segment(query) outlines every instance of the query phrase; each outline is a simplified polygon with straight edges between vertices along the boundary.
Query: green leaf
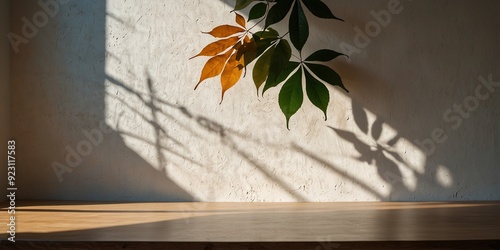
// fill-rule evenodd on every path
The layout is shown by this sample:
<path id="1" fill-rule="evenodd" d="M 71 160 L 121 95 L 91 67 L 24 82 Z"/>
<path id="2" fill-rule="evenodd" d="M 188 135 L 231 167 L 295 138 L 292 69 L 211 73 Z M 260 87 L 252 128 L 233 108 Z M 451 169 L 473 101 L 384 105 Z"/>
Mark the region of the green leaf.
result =
<path id="1" fill-rule="evenodd" d="M 277 40 L 276 38 L 265 38 L 267 39 L 263 39 L 259 40 L 255 39 L 256 43 L 256 56 L 258 57 L 268 49 L 273 43 L 273 42 Z"/>
<path id="2" fill-rule="evenodd" d="M 300 1 L 297 0 L 293 8 L 292 13 L 290 17 L 289 25 L 290 39 L 295 48 L 299 51 L 301 51 L 308 38 L 309 34 L 309 26 L 305 15 L 301 6 Z"/>
<path id="3" fill-rule="evenodd" d="M 265 91 L 271 88 L 276 86 L 280 83 L 287 79 L 290 74 L 298 67 L 300 63 L 299 62 L 295 62 L 292 61 L 288 62 L 284 70 L 276 77 L 275 81 L 271 81 L 269 80 L 271 76 L 268 77 L 268 80 L 267 80 L 263 90 L 263 95 L 265 92 Z"/>
<path id="4" fill-rule="evenodd" d="M 262 17 L 265 15 L 267 8 L 267 4 L 265 3 L 258 3 L 252 7 L 249 13 L 249 16 L 248 21 L 261 18 Z"/>
<path id="5" fill-rule="evenodd" d="M 265 27 L 266 28 L 273 24 L 277 23 L 284 19 L 284 18 L 288 13 L 291 7 L 294 0 L 279 0 L 276 4 L 271 7 L 266 18 Z"/>
<path id="6" fill-rule="evenodd" d="M 306 65 L 311 71 L 313 73 L 319 78 L 327 83 L 331 85 L 338 86 L 345 90 L 347 92 L 349 92 L 345 87 L 342 82 L 341 77 L 332 69 L 324 65 L 319 64 L 305 63 Z"/>
<path id="7" fill-rule="evenodd" d="M 329 94 L 328 88 L 321 82 L 314 77 L 306 70 L 305 72 L 306 88 L 306 92 L 309 99 L 313 104 L 321 110 L 322 110 L 325 116 L 325 120 L 327 120 L 327 109 L 330 97 Z"/>
<path id="8" fill-rule="evenodd" d="M 261 39 L 269 38 L 273 38 L 277 39 L 279 37 L 279 33 L 274 29 L 270 28 L 268 28 L 264 31 L 261 31 L 254 33 L 254 38 L 255 36 Z"/>
<path id="9" fill-rule="evenodd" d="M 316 61 L 327 62 L 332 60 L 339 56 L 345 55 L 344 54 L 331 50 L 326 49 L 322 49 L 315 52 L 305 59 L 305 61 Z"/>
<path id="10" fill-rule="evenodd" d="M 253 35 L 253 39 L 255 42 L 256 49 L 255 52 L 255 57 L 259 57 L 265 51 L 277 40 L 279 35 L 275 30 L 271 29 L 268 30 L 270 31 L 266 31 L 258 32 Z"/>
<path id="11" fill-rule="evenodd" d="M 289 120 L 298 110 L 301 106 L 303 102 L 302 77 L 302 70 L 300 69 L 288 79 L 283 86 L 279 94 L 279 104 L 282 111 L 286 118 L 287 129 L 289 129 Z"/>
<path id="12" fill-rule="evenodd" d="M 322 0 L 304 0 L 303 2 L 312 14 L 320 18 L 336 19 L 341 21 L 345 21 L 341 19 L 340 19 L 333 15 L 328 6 L 321 1 Z"/>
<path id="13" fill-rule="evenodd" d="M 236 0 L 234 11 L 240 10 L 245 8 L 246 7 L 251 3 L 255 1 L 256 0 Z"/>
<path id="14" fill-rule="evenodd" d="M 287 40 L 281 39 L 275 48 L 271 59 L 270 64 L 269 74 L 265 85 L 273 86 L 277 86 L 276 80 L 279 74 L 286 68 L 287 64 L 290 59 L 291 55 L 291 48 Z"/>
<path id="15" fill-rule="evenodd" d="M 257 92 L 260 87 L 265 81 L 268 76 L 270 66 L 271 58 L 275 48 L 271 47 L 259 58 L 254 66 L 253 71 L 253 77 L 254 83 L 257 89 Z"/>
<path id="16" fill-rule="evenodd" d="M 278 84 L 282 82 L 288 78 L 288 77 L 300 64 L 299 62 L 289 61 L 286 67 L 278 76 L 276 80 L 276 81 Z"/>

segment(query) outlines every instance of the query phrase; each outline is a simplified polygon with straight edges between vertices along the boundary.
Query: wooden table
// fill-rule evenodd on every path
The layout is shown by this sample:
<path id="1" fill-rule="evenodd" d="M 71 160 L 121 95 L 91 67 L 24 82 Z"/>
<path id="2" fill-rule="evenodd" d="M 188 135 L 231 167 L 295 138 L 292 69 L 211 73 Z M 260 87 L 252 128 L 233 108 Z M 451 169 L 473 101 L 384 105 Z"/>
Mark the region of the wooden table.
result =
<path id="1" fill-rule="evenodd" d="M 386 249 L 391 247 L 418 248 L 429 246 L 453 247 L 458 246 L 470 246 L 475 248 L 500 249 L 500 202 L 446 203 L 441 202 L 433 203 L 354 202 L 344 203 L 124 203 L 36 201 L 18 201 L 16 206 L 16 244 L 8 244 L 6 230 L 1 230 L 0 238 L 2 246 L 16 247 L 29 247 L 38 244 L 42 246 L 62 246 L 69 244 L 78 247 L 116 248 L 117 244 L 148 248 L 154 244 L 167 245 L 173 249 L 180 248 L 205 249 L 209 246 L 218 249 L 263 247 L 263 249 L 279 249 L 283 247 L 298 249 L 345 249 L 349 248 Z M 3 225 L 8 224 L 7 204 L 3 203 L 0 218 Z"/>

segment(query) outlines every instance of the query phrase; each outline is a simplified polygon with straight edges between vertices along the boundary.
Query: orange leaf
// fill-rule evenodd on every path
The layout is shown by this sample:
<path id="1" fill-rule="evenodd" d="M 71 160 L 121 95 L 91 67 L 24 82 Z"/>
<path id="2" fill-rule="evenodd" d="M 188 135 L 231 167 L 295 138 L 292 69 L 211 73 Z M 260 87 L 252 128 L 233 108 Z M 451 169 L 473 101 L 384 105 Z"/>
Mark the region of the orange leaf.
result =
<path id="1" fill-rule="evenodd" d="M 239 39 L 239 37 L 230 37 L 230 38 L 219 40 L 215 42 L 208 44 L 205 48 L 204 47 L 200 53 L 190 58 L 191 59 L 200 56 L 214 56 L 224 51 L 228 48 L 236 44 Z"/>
<path id="2" fill-rule="evenodd" d="M 244 29 L 246 26 L 246 22 L 244 18 L 242 16 L 235 12 L 236 16 L 236 23 L 237 23 L 243 27 Z"/>
<path id="3" fill-rule="evenodd" d="M 240 78 L 242 74 L 243 68 L 243 59 L 237 60 L 237 55 L 235 52 L 228 61 L 221 75 L 221 79 L 222 93 L 221 102 L 223 101 L 224 95 L 225 92 L 236 84 Z"/>
<path id="4" fill-rule="evenodd" d="M 233 52 L 234 50 L 232 49 L 221 55 L 216 56 L 209 59 L 203 68 L 202 71 L 199 81 L 195 87 L 195 91 L 201 82 L 209 78 L 214 77 L 220 74 L 224 68 L 224 66 L 226 63 L 228 59 Z"/>
<path id="5" fill-rule="evenodd" d="M 203 33 L 212 35 L 213 36 L 218 38 L 227 37 L 233 35 L 237 33 L 243 32 L 246 30 L 240 27 L 229 25 L 221 25 L 216 27 L 211 31 L 209 32 L 203 32 Z"/>
<path id="6" fill-rule="evenodd" d="M 255 41 L 247 36 L 244 39 L 243 45 L 235 50 L 237 50 L 236 56 L 237 54 L 237 60 L 242 60 L 245 67 L 255 59 L 256 55 L 256 51 L 257 47 Z"/>

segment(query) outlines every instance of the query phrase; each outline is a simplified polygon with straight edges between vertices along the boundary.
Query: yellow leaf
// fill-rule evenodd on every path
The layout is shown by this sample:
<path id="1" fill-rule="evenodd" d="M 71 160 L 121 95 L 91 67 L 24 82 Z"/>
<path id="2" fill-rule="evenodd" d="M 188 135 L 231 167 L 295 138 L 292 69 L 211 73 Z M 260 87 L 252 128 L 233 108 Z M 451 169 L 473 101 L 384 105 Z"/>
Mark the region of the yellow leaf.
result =
<path id="1" fill-rule="evenodd" d="M 213 56 L 217 55 L 232 46 L 236 44 L 240 38 L 238 37 L 230 37 L 230 38 L 219 40 L 215 42 L 208 44 L 205 48 L 204 47 L 200 53 L 190 58 L 191 59 L 200 56 Z"/>
<path id="2" fill-rule="evenodd" d="M 203 68 L 202 71 L 199 81 L 195 87 L 195 91 L 199 85 L 202 81 L 206 80 L 206 79 L 214 77 L 220 74 L 224 68 L 224 66 L 226 63 L 228 59 L 233 52 L 234 50 L 232 49 L 221 55 L 216 56 L 209 59 Z"/>
<path id="3" fill-rule="evenodd" d="M 240 15 L 238 13 L 234 13 L 236 14 L 236 23 L 237 23 L 243 27 L 244 29 L 246 26 L 246 22 L 244 18 Z"/>
<path id="4" fill-rule="evenodd" d="M 243 58 L 240 58 L 240 60 L 237 60 L 237 55 L 235 52 L 228 61 L 221 75 L 221 79 L 222 93 L 221 102 L 223 101 L 224 95 L 225 92 L 236 84 L 240 78 L 242 74 L 243 68 Z"/>
<path id="5" fill-rule="evenodd" d="M 203 33 L 212 35 L 213 36 L 217 38 L 227 37 L 244 31 L 246 30 L 240 27 L 229 25 L 221 25 L 216 27 L 211 31 L 209 32 L 203 32 Z"/>

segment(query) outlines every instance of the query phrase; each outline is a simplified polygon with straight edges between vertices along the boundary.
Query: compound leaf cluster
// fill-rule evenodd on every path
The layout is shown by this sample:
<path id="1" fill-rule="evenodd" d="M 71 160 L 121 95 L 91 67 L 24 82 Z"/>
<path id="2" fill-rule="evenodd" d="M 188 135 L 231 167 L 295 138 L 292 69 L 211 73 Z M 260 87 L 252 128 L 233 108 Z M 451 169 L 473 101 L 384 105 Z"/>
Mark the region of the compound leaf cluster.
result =
<path id="1" fill-rule="evenodd" d="M 222 90 L 221 103 L 225 92 L 236 84 L 244 74 L 249 64 L 255 61 L 252 71 L 252 77 L 257 91 L 257 95 L 265 93 L 268 89 L 281 85 L 278 100 L 279 105 L 286 119 L 286 124 L 288 129 L 290 119 L 302 106 L 304 98 L 304 91 L 310 102 L 322 111 L 327 120 L 327 109 L 330 99 L 329 90 L 325 84 L 339 87 L 348 92 L 343 83 L 340 76 L 331 68 L 323 64 L 345 54 L 328 49 L 320 49 L 302 60 L 302 50 L 309 37 L 309 23 L 305 12 L 308 11 L 317 18 L 343 20 L 335 16 L 322 0 L 236 0 L 234 9 L 236 25 L 227 24 L 218 26 L 206 33 L 218 39 L 203 48 L 200 53 L 192 57 L 205 56 L 210 57 L 202 69 L 201 75 L 195 89 L 205 80 L 220 75 L 220 81 Z M 287 34 L 280 35 L 272 26 L 283 21 L 289 15 Z M 248 20 L 236 12 L 250 7 Z M 252 31 L 258 24 L 264 22 L 264 28 L 259 31 Z M 247 29 L 247 21 L 259 20 L 251 27 Z M 293 55 L 292 46 L 299 54 Z"/>

